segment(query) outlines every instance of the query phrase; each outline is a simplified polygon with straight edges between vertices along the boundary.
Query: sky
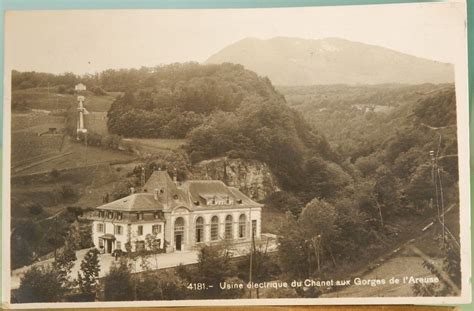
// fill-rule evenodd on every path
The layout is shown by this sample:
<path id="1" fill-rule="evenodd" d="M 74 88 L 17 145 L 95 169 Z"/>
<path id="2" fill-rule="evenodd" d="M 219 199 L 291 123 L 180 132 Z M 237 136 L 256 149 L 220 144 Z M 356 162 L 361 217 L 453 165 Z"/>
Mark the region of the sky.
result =
<path id="1" fill-rule="evenodd" d="M 454 63 L 459 42 L 465 38 L 465 5 L 455 2 L 436 3 L 303 8 L 184 10 L 81 10 L 55 11 L 7 11 L 5 25 L 6 69 L 11 70 L 59 73 L 68 72 L 79 74 L 100 72 L 106 69 L 131 68 L 189 61 L 203 62 L 210 56 L 228 45 L 247 37 L 267 39 L 279 36 L 313 39 L 336 37 L 385 47 L 416 56 L 443 62 Z"/>

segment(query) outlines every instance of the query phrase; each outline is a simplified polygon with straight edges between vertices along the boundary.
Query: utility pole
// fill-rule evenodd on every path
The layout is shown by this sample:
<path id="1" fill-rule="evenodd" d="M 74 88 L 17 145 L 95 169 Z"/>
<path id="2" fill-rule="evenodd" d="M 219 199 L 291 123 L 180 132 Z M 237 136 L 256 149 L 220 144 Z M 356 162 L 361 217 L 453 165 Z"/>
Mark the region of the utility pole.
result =
<path id="1" fill-rule="evenodd" d="M 252 246 L 251 244 L 250 253 L 249 274 L 249 282 L 250 286 L 249 291 L 249 298 L 252 298 L 252 282 L 253 256 L 253 251 Z M 253 245 L 254 239 L 254 235 L 253 232 L 251 216 L 251 207 L 249 207 L 249 226 L 252 242 Z"/>
<path id="2" fill-rule="evenodd" d="M 442 232 L 443 249 L 445 247 L 446 237 L 445 219 L 444 212 L 444 195 L 442 185 L 441 175 L 441 171 L 438 165 L 438 154 L 435 155 L 435 152 L 431 149 L 430 153 L 432 165 L 432 181 L 434 185 L 434 193 L 436 204 L 437 210 L 437 214 L 438 222 L 441 224 Z"/>

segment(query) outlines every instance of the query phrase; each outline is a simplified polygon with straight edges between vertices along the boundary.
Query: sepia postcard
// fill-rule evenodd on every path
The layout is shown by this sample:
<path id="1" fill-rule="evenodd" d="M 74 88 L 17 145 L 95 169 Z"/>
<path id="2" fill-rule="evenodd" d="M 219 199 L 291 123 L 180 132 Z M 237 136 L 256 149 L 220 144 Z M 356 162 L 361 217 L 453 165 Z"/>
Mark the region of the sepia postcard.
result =
<path id="1" fill-rule="evenodd" d="M 5 17 L 5 47 L 3 148 L 2 299 L 4 309 L 78 307 L 377 304 L 459 304 L 471 302 L 468 87 L 466 8 L 465 0 L 416 3 L 312 7 L 196 9 L 7 11 Z"/>

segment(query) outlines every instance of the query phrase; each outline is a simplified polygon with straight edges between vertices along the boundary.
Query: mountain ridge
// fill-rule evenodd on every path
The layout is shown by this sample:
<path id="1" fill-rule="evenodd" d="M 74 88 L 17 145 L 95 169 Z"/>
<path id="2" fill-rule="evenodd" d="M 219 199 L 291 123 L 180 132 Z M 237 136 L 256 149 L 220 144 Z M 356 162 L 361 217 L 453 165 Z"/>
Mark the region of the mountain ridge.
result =
<path id="1" fill-rule="evenodd" d="M 208 58 L 204 63 L 222 63 L 227 62 L 240 64 L 249 69 L 269 78 L 276 85 L 348 84 L 377 84 L 392 83 L 411 84 L 434 83 L 452 83 L 454 79 L 454 65 L 424 58 L 396 51 L 392 49 L 334 37 L 319 39 L 305 39 L 290 37 L 276 37 L 269 39 L 261 39 L 253 37 L 247 37 L 225 47 Z"/>

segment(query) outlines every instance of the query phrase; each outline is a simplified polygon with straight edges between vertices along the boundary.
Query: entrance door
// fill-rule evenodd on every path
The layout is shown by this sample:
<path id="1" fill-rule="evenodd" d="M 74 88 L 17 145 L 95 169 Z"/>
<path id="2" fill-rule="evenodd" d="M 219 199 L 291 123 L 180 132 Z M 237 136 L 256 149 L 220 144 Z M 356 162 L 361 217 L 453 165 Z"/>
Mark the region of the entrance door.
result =
<path id="1" fill-rule="evenodd" d="M 181 251 L 182 243 L 182 235 L 176 235 L 175 240 L 175 248 L 177 251 Z"/>
<path id="2" fill-rule="evenodd" d="M 106 246 L 107 244 L 106 251 L 108 253 L 112 253 L 112 240 L 106 240 Z"/>
<path id="3" fill-rule="evenodd" d="M 175 221 L 174 226 L 175 247 L 176 252 L 177 251 L 181 251 L 182 249 L 182 244 L 184 241 L 185 228 L 184 230 L 185 223 L 184 220 L 182 217 L 178 217 Z"/>

